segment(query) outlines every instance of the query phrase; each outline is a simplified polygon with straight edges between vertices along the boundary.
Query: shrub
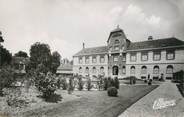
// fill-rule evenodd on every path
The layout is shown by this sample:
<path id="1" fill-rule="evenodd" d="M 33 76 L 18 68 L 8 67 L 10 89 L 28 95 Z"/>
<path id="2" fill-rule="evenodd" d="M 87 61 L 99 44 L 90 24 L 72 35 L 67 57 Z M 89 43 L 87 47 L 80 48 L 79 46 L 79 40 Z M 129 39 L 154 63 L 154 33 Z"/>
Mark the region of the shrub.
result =
<path id="1" fill-rule="evenodd" d="M 119 79 L 116 77 L 115 76 L 114 83 L 114 88 L 115 86 L 118 90 L 119 88 Z"/>
<path id="2" fill-rule="evenodd" d="M 111 87 L 107 89 L 108 96 L 117 97 L 118 91 L 115 87 Z"/>
<path id="3" fill-rule="evenodd" d="M 3 95 L 3 90 L 2 92 L 3 88 L 8 87 L 10 87 L 12 83 L 14 80 L 14 74 L 15 74 L 13 69 L 9 66 L 3 66 L 1 70 L 0 71 L 0 95 Z"/>
<path id="4" fill-rule="evenodd" d="M 112 79 L 109 77 L 108 76 L 107 83 L 107 88 L 114 86 L 114 84 L 113 79 Z"/>
<path id="5" fill-rule="evenodd" d="M 47 73 L 46 77 L 43 73 L 40 77 L 40 79 L 36 86 L 38 89 L 38 90 L 42 92 L 43 96 L 43 98 L 47 99 L 48 98 L 52 97 L 52 95 L 54 95 L 55 90 L 56 92 L 57 87 L 57 83 L 55 77 L 52 77 L 54 76 L 50 73 Z"/>
<path id="6" fill-rule="evenodd" d="M 152 79 L 149 79 L 148 84 L 149 85 L 153 84 L 152 83 Z"/>
<path id="7" fill-rule="evenodd" d="M 88 77 L 87 83 L 87 87 L 88 91 L 90 91 L 92 87 L 91 79 L 89 78 Z"/>
<path id="8" fill-rule="evenodd" d="M 27 97 L 25 97 L 24 94 L 23 96 L 20 88 L 10 88 L 6 89 L 6 95 L 7 93 L 6 97 L 7 95 L 6 101 L 8 105 L 8 106 L 15 107 L 23 107 L 27 106 L 28 102 L 29 104 Z"/>
<path id="9" fill-rule="evenodd" d="M 78 80 L 78 89 L 79 91 L 83 90 L 83 86 L 84 84 L 82 80 L 82 77 L 79 77 Z"/>
<path id="10" fill-rule="evenodd" d="M 66 78 L 62 78 L 64 79 L 61 79 L 61 86 L 63 90 L 66 90 L 67 89 L 67 85 Z"/>
<path id="11" fill-rule="evenodd" d="M 68 94 L 72 94 L 71 93 L 74 89 L 74 79 L 72 77 L 69 79 L 68 90 Z"/>
<path id="12" fill-rule="evenodd" d="M 128 77 L 130 78 L 130 84 L 135 84 L 136 82 L 136 78 L 137 77 L 133 76 Z"/>

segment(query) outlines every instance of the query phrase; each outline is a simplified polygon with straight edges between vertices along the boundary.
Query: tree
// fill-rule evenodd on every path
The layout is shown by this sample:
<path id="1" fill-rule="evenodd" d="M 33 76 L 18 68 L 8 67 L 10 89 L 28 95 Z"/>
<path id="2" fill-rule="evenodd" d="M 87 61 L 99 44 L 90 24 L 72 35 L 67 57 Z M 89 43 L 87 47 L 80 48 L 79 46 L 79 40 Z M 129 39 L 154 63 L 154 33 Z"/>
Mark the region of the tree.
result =
<path id="1" fill-rule="evenodd" d="M 57 69 L 60 65 L 60 61 L 61 57 L 59 53 L 56 51 L 52 53 L 51 62 L 51 69 L 52 73 L 56 73 Z"/>
<path id="2" fill-rule="evenodd" d="M 7 49 L 2 47 L 1 45 L 0 47 L 0 66 L 4 65 L 5 64 L 10 64 L 12 59 L 12 55 Z"/>
<path id="3" fill-rule="evenodd" d="M 2 95 L 3 91 L 2 90 L 3 88 L 8 87 L 11 85 L 14 80 L 14 71 L 11 66 L 3 66 L 1 70 L 0 71 L 0 82 L 1 80 L 0 85 L 0 95 Z"/>
<path id="4" fill-rule="evenodd" d="M 27 53 L 23 51 L 20 51 L 14 54 L 16 55 L 14 56 L 18 57 L 22 57 L 27 58 L 28 57 Z"/>
<path id="5" fill-rule="evenodd" d="M 32 68 L 36 69 L 38 66 L 39 65 L 43 66 L 41 67 L 44 68 L 46 69 L 46 73 L 45 71 L 46 74 L 50 69 L 51 63 L 51 53 L 50 48 L 48 44 L 40 43 L 41 42 L 37 42 L 31 46 L 30 53 L 30 62 L 29 66 Z"/>

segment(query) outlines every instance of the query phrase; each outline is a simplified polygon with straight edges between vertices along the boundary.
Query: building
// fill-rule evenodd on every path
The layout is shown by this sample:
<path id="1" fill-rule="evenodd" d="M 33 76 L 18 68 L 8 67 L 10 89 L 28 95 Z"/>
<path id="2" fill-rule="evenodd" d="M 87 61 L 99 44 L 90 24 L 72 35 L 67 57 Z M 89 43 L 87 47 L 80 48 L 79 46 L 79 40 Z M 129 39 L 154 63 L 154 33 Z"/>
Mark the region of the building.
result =
<path id="1" fill-rule="evenodd" d="M 75 74 L 79 74 L 84 76 L 89 75 L 91 76 L 96 75 L 96 76 L 101 75 L 113 77 L 118 76 L 118 78 L 123 78 L 129 76 L 134 76 L 144 79 L 150 74 L 151 78 L 159 78 L 162 73 L 165 78 L 172 78 L 172 73 L 180 70 L 184 70 L 184 42 L 174 37 L 159 39 L 154 39 L 150 35 L 146 41 L 135 42 L 131 42 L 126 36 L 122 29 L 121 30 L 118 26 L 115 30 L 111 31 L 108 39 L 107 40 L 107 45 L 105 46 L 89 48 L 85 48 L 83 43 L 83 49 L 77 53 L 73 57 L 73 71 Z"/>
<path id="2" fill-rule="evenodd" d="M 12 62 L 11 63 L 13 67 L 14 68 L 16 73 L 21 74 L 25 74 L 26 72 L 26 65 L 28 64 L 29 60 L 29 58 L 19 57 L 17 57 L 13 56 L 12 58 Z"/>
<path id="3" fill-rule="evenodd" d="M 57 72 L 56 73 L 61 76 L 64 77 L 69 77 L 73 76 L 73 66 L 69 60 L 67 59 L 63 59 L 61 62 L 60 66 L 57 68 Z"/>

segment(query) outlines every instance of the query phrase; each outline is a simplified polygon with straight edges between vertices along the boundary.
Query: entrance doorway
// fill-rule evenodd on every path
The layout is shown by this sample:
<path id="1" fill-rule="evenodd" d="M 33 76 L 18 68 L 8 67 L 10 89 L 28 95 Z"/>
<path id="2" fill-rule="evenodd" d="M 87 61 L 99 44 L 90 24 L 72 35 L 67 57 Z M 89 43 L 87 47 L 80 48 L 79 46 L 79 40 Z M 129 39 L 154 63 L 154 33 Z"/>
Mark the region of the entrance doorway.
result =
<path id="1" fill-rule="evenodd" d="M 113 75 L 118 75 L 119 70 L 118 67 L 119 66 L 113 66 L 113 71 L 112 69 Z"/>

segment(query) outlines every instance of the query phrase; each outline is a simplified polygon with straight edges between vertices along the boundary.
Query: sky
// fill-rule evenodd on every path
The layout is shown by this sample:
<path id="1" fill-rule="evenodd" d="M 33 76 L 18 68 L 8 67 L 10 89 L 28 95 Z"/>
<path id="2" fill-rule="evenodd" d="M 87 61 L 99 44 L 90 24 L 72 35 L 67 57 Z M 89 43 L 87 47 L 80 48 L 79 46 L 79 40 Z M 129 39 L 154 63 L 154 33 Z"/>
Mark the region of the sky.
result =
<path id="1" fill-rule="evenodd" d="M 13 54 L 21 50 L 27 52 L 29 55 L 30 46 L 36 42 L 39 42 L 49 44 L 51 51 L 58 51 L 63 58 L 67 58 L 71 60 L 73 55 L 82 49 L 82 44 L 84 41 L 86 47 L 93 47 L 106 45 L 109 33 L 119 25 L 123 30 L 126 34 L 127 38 L 133 42 L 138 41 L 143 41 L 147 40 L 147 37 L 151 35 L 155 39 L 171 37 L 176 37 L 184 41 L 184 0 L 0 0 L 0 30 L 5 41 L 2 45 L 6 48 Z"/>

